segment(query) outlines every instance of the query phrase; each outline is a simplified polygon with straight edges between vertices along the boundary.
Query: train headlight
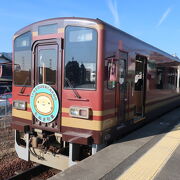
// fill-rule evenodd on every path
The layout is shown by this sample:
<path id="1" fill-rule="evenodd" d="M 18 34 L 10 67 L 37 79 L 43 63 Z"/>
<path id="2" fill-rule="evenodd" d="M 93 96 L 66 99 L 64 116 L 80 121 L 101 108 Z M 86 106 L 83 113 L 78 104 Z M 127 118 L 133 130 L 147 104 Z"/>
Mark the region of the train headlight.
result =
<path id="1" fill-rule="evenodd" d="M 69 110 L 69 115 L 73 117 L 84 118 L 85 119 L 89 119 L 89 108 L 85 107 L 81 107 L 71 106 Z"/>
<path id="2" fill-rule="evenodd" d="M 27 102 L 23 101 L 13 101 L 13 108 L 20 110 L 26 110 L 27 106 Z"/>
<path id="3" fill-rule="evenodd" d="M 71 107 L 70 110 L 70 112 L 69 112 L 71 116 L 78 116 L 79 114 L 79 109 L 75 107 Z"/>

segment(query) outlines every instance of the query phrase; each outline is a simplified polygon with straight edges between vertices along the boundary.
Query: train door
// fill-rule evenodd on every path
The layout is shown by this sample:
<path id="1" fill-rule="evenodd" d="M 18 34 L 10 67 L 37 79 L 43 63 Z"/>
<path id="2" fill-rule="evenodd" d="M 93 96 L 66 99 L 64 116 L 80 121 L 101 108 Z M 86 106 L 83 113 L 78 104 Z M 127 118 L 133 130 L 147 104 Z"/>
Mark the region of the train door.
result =
<path id="1" fill-rule="evenodd" d="M 136 56 L 135 67 L 135 86 L 134 90 L 135 102 L 135 116 L 140 117 L 144 117 L 145 111 L 146 92 L 146 80 L 147 62 L 147 58 L 143 56 L 138 55 Z"/>
<path id="2" fill-rule="evenodd" d="M 39 104 L 39 107 L 42 112 L 38 113 L 43 115 L 35 118 L 34 116 L 34 126 L 40 126 L 44 129 L 48 128 L 49 129 L 56 131 L 60 129 L 60 117 L 59 113 L 54 117 L 53 118 L 53 113 L 48 117 L 47 112 L 54 108 L 55 104 L 53 97 L 57 96 L 56 100 L 58 97 L 58 108 L 59 110 L 59 106 L 60 92 L 61 92 L 60 87 L 61 76 L 60 71 L 58 67 L 60 67 L 59 56 L 58 51 L 59 53 L 59 45 L 55 43 L 51 43 L 45 44 L 41 43 L 43 44 L 36 44 L 34 51 L 35 56 L 34 61 L 34 86 L 36 86 L 42 84 L 49 85 L 47 86 L 43 86 L 46 88 L 50 87 L 49 91 L 49 93 L 47 88 L 47 94 L 50 94 L 51 98 L 50 100 L 47 100 L 48 98 L 49 97 L 45 97 L 43 101 L 45 101 L 45 100 L 49 101 L 46 103 L 50 104 L 48 107 L 44 105 L 42 101 L 42 103 L 41 107 Z M 43 118 L 48 118 L 44 121 L 43 122 Z M 51 104 L 53 107 L 50 107 Z M 40 102 L 40 98 L 38 102 Z M 38 107 L 37 110 L 38 111 Z"/>
<path id="3" fill-rule="evenodd" d="M 119 123 L 121 123 L 126 120 L 127 116 L 126 112 L 127 98 L 126 76 L 127 70 L 127 60 L 128 56 L 127 53 L 120 51 L 120 56 L 118 62 L 119 73 L 118 73 L 119 75 L 119 79 L 117 85 L 117 89 L 118 93 L 116 94 L 120 97 L 117 97 L 119 102 L 118 105 L 118 115 Z"/>

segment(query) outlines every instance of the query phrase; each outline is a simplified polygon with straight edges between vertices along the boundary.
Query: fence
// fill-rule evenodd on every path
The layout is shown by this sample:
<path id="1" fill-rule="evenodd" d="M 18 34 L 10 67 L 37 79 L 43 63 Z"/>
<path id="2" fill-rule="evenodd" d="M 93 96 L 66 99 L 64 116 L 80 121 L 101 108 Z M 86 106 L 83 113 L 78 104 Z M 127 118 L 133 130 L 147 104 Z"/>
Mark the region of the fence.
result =
<path id="1" fill-rule="evenodd" d="M 7 99 L 2 99 L 4 100 L 0 100 L 0 117 L 2 117 L 11 116 L 12 110 L 12 106 Z"/>
<path id="2" fill-rule="evenodd" d="M 0 128 L 5 128 L 10 126 L 11 120 L 12 110 L 12 106 L 7 99 L 2 99 L 4 100 L 0 100 Z"/>
<path id="3" fill-rule="evenodd" d="M 12 121 L 11 116 L 8 117 L 0 118 L 0 129 L 6 128 L 10 127 L 11 123 L 11 119 Z"/>

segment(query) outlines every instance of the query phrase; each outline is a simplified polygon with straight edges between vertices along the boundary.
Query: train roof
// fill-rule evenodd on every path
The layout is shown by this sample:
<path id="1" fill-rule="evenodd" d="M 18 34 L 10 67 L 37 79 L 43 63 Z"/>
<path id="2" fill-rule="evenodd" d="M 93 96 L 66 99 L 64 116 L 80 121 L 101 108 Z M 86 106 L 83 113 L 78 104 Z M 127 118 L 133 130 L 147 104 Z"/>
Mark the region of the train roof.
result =
<path id="1" fill-rule="evenodd" d="M 141 43 L 151 48 L 159 53 L 169 57 L 170 58 L 176 61 L 180 62 L 180 59 L 176 56 L 174 56 L 154 46 L 142 40 L 135 37 L 136 36 L 131 35 L 126 32 L 121 30 L 121 29 L 115 27 L 110 24 L 107 23 L 100 19 L 97 19 L 105 25 L 109 26 L 111 28 L 120 32 L 126 36 L 127 36 L 132 39 Z"/>
<path id="2" fill-rule="evenodd" d="M 131 35 L 124 31 L 120 30 L 120 29 L 115 27 L 110 24 L 109 24 L 102 20 L 97 18 L 97 19 L 88 18 L 76 17 L 59 17 L 55 18 L 52 18 L 39 21 L 38 21 L 27 26 L 26 26 L 15 33 L 15 35 L 18 34 L 23 31 L 23 30 L 28 28 L 36 24 L 42 23 L 45 22 L 62 20 L 66 20 L 70 19 L 69 20 L 73 19 L 80 20 L 84 20 L 96 23 L 97 24 L 102 24 L 111 28 L 117 31 L 122 33 L 124 35 L 129 37 L 127 38 L 130 38 L 138 42 L 143 44 L 157 52 L 164 55 L 173 60 L 176 61 L 180 62 L 180 59 L 176 56 L 171 55 L 168 53 L 148 43 L 135 37 L 136 36 Z"/>
<path id="3" fill-rule="evenodd" d="M 58 20 L 56 21 L 61 20 L 68 20 L 69 18 L 69 20 L 73 19 L 80 20 L 84 20 L 92 22 L 99 24 L 101 24 L 104 22 L 102 21 L 101 20 L 97 18 L 97 19 L 88 18 L 76 17 L 58 17 L 56 18 L 52 18 L 39 21 L 35 22 L 24 27 L 19 30 L 15 33 L 15 35 L 22 31 L 22 30 L 27 29 L 27 28 L 36 24 L 43 23 L 44 22 L 55 21 Z"/>

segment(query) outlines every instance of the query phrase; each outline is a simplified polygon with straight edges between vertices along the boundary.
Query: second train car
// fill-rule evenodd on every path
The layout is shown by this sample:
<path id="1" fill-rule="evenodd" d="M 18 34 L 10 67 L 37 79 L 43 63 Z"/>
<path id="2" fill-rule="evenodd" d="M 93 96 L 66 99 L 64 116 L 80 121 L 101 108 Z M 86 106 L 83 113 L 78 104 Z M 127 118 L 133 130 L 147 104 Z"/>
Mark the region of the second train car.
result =
<path id="1" fill-rule="evenodd" d="M 180 104 L 179 84 L 180 68 L 180 60 L 152 46 L 98 19 L 78 18 L 70 17 L 68 18 L 60 18 L 50 19 L 34 23 L 18 31 L 14 36 L 13 69 L 13 95 L 12 126 L 15 130 L 15 148 L 19 157 L 25 160 L 29 160 L 59 169 L 63 170 L 86 157 L 92 155 L 102 148 L 109 142 L 113 140 L 130 129 L 156 117 L 163 113 Z"/>

